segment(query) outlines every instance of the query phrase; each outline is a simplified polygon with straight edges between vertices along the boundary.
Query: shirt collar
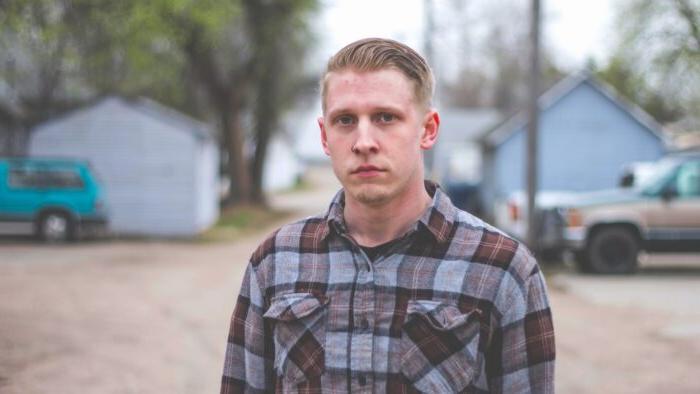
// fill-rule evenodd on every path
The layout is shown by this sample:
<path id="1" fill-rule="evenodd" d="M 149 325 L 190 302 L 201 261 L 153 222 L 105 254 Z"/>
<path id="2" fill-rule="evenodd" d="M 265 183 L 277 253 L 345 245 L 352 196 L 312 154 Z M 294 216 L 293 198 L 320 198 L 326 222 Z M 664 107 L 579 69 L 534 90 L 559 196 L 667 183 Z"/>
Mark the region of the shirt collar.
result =
<path id="1" fill-rule="evenodd" d="M 425 189 L 432 198 L 430 204 L 416 223 L 413 231 L 423 228 L 427 230 L 440 243 L 448 242 L 455 221 L 459 210 L 452 204 L 449 198 L 440 188 L 438 184 L 431 181 L 425 180 Z M 345 198 L 343 188 L 334 197 L 331 202 L 325 218 L 326 226 L 320 226 L 320 237 L 325 239 L 331 231 L 341 234 L 348 233 L 343 214 L 345 202 Z"/>

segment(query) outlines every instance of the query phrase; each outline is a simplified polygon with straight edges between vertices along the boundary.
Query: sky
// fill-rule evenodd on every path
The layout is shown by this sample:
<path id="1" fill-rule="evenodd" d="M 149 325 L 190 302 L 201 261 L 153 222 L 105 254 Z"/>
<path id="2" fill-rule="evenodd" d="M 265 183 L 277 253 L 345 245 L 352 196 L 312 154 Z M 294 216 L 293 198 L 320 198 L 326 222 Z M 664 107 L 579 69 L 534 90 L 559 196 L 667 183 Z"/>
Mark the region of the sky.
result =
<path id="1" fill-rule="evenodd" d="M 391 38 L 401 41 L 422 52 L 425 21 L 423 10 L 425 0 L 321 0 L 321 9 L 317 26 L 317 33 L 321 40 L 313 61 L 308 63 L 317 65 L 319 72 L 331 55 L 347 44 L 358 39 L 372 36 Z M 611 49 L 611 25 L 614 15 L 613 7 L 622 0 L 541 0 L 544 20 L 543 41 L 550 49 L 557 65 L 565 71 L 574 72 L 584 67 L 588 58 L 593 58 L 602 65 Z M 318 129 L 315 119 L 320 112 L 320 102 L 312 112 L 301 114 L 297 124 L 305 125 L 297 142 L 297 150 L 306 158 L 325 158 L 319 142 Z M 476 0 L 432 0 L 437 7 L 442 6 L 446 8 L 452 3 L 460 1 L 478 1 Z M 528 6 L 530 0 L 514 0 L 522 1 L 523 6 Z M 441 49 L 449 48 L 449 44 L 442 44 Z"/>
<path id="2" fill-rule="evenodd" d="M 326 59 L 336 51 L 346 44 L 360 38 L 371 36 L 385 37 L 400 40 L 419 50 L 423 48 L 423 37 L 425 22 L 423 12 L 425 0 L 322 0 L 321 21 L 319 35 L 323 41 L 317 53 L 320 59 Z M 611 48 L 611 30 L 614 8 L 622 0 L 541 0 L 544 19 L 543 41 L 551 48 L 558 65 L 569 71 L 573 71 L 584 66 L 588 58 L 593 58 L 600 62 L 605 60 Z M 435 8 L 448 6 L 461 0 L 433 0 Z M 530 0 L 521 0 L 526 7 Z"/>

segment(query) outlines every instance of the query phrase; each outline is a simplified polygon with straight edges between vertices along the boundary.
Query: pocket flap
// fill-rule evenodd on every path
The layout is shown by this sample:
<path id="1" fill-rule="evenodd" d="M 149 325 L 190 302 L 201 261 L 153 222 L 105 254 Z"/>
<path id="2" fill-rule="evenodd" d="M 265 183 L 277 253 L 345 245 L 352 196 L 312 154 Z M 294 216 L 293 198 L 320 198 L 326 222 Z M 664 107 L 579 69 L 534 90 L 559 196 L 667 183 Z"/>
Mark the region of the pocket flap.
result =
<path id="1" fill-rule="evenodd" d="M 455 305 L 439 301 L 425 300 L 409 300 L 407 307 L 407 320 L 416 317 L 423 317 L 433 328 L 443 331 L 451 330 L 462 325 L 466 324 L 471 321 L 479 320 L 481 312 L 477 309 L 464 313 Z"/>
<path id="2" fill-rule="evenodd" d="M 263 317 L 279 321 L 294 321 L 309 315 L 323 307 L 328 302 L 328 298 L 322 295 L 317 295 L 310 293 L 291 293 L 278 296 L 273 298 L 270 308 L 264 313 Z"/>

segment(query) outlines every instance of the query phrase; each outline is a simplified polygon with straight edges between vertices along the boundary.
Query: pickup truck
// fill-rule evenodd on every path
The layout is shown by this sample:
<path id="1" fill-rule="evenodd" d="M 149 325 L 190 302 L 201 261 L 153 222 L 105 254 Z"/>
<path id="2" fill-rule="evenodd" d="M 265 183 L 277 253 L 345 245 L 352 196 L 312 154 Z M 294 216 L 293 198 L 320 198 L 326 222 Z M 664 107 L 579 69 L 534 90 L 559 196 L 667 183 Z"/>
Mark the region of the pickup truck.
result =
<path id="1" fill-rule="evenodd" d="M 700 152 L 687 152 L 669 155 L 655 163 L 651 175 L 631 188 L 580 194 L 568 200 L 566 204 L 558 207 L 557 211 L 563 224 L 562 238 L 565 248 L 573 252 L 579 268 L 585 272 L 619 274 L 634 272 L 638 265 L 638 254 L 642 249 L 649 252 L 668 251 L 700 251 Z"/>

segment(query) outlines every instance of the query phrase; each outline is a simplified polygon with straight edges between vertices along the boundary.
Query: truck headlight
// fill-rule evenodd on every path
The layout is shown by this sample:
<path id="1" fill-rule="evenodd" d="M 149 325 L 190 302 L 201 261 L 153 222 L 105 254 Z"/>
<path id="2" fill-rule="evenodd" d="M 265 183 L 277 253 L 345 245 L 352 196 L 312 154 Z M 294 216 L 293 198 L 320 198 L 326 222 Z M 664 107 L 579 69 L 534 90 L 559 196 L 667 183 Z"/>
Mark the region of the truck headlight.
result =
<path id="1" fill-rule="evenodd" d="M 517 222 L 520 218 L 520 210 L 516 202 L 514 201 L 509 201 L 507 204 L 508 213 L 509 219 L 513 222 Z"/>

